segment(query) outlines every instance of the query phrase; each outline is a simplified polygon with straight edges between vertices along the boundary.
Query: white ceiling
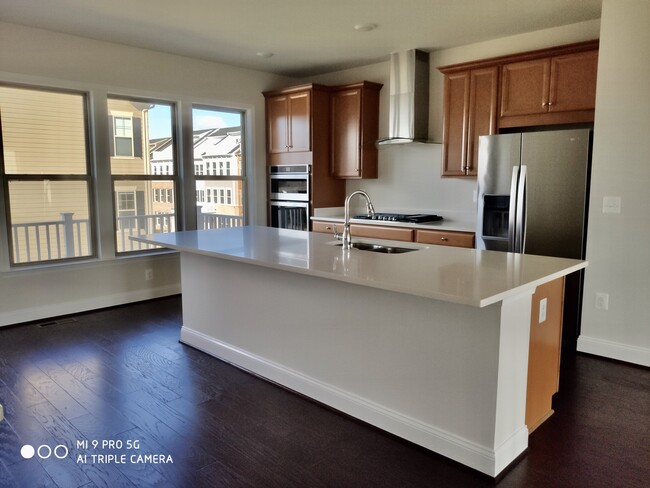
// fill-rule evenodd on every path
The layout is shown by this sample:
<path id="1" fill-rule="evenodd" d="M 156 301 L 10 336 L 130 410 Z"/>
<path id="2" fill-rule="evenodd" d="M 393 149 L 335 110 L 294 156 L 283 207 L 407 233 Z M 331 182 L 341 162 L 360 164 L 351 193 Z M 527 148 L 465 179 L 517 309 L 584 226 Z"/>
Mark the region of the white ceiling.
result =
<path id="1" fill-rule="evenodd" d="M 428 51 L 456 46 L 599 18 L 602 0 L 227 0 L 0 0 L 0 20 L 97 39 L 291 76 L 302 77 L 385 60 L 390 52 L 418 48 Z M 357 32 L 353 26 L 365 23 L 376 23 L 378 28 L 370 32 Z M 274 52 L 271 58 L 259 58 L 258 52 Z"/>

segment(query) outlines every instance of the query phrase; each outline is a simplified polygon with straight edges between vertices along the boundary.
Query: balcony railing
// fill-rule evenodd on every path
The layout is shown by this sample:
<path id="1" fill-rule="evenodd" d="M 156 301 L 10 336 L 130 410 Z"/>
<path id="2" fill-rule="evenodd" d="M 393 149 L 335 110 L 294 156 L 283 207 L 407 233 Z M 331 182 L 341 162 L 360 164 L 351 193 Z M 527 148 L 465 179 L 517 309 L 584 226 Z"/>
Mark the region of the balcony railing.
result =
<path id="1" fill-rule="evenodd" d="M 62 220 L 56 221 L 21 223 L 12 225 L 14 263 L 18 264 L 23 263 L 57 260 L 92 255 L 92 249 L 89 219 L 73 219 L 73 213 L 61 213 Z M 121 216 L 116 218 L 116 240 L 117 252 L 127 252 L 152 249 L 157 247 L 128 239 L 132 236 L 142 236 L 154 233 L 171 232 L 176 230 L 176 219 L 174 214 L 150 214 L 134 216 Z M 243 218 L 239 216 L 197 213 L 197 229 L 211 229 L 227 227 L 243 227 Z"/>
<path id="2" fill-rule="evenodd" d="M 221 214 L 197 213 L 197 214 L 197 229 L 212 229 L 228 227 L 239 227 L 243 226 L 243 216 L 225 215 Z"/>
<path id="3" fill-rule="evenodd" d="M 73 213 L 62 213 L 60 221 L 54 221 L 19 223 L 12 225 L 13 250 L 13 259 L 16 264 L 32 262 L 56 260 L 83 256 L 91 254 L 90 226 L 88 219 L 73 219 Z"/>
<path id="4" fill-rule="evenodd" d="M 116 218 L 116 240 L 117 252 L 127 252 L 151 249 L 158 247 L 148 244 L 131 240 L 130 236 L 139 237 L 149 234 L 156 233 L 172 232 L 176 230 L 176 219 L 174 214 L 146 214 L 148 215 L 128 216 L 121 216 Z"/>

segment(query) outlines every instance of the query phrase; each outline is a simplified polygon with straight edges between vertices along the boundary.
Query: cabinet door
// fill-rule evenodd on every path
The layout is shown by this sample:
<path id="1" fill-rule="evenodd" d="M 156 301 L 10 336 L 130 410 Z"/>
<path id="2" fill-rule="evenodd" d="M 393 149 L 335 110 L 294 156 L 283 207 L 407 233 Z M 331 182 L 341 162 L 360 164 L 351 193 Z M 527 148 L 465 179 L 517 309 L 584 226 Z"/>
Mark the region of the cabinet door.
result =
<path id="1" fill-rule="evenodd" d="M 579 53 L 551 58 L 551 69 L 549 112 L 558 112 L 582 110 L 593 110 L 595 106 L 595 97 L 598 55 L 598 50 Z"/>
<path id="2" fill-rule="evenodd" d="M 547 58 L 505 64 L 502 68 L 501 99 L 500 117 L 504 117 L 544 113 L 548 111 L 551 59 Z"/>
<path id="3" fill-rule="evenodd" d="M 470 95 L 469 100 L 467 146 L 466 169 L 466 175 L 476 176 L 478 167 L 478 138 L 482 135 L 491 135 L 496 133 L 498 82 L 498 66 L 481 69 L 472 70 L 470 74 Z"/>
<path id="4" fill-rule="evenodd" d="M 309 92 L 302 92 L 289 95 L 288 100 L 289 124 L 288 152 L 307 152 L 311 150 L 311 98 Z"/>
<path id="5" fill-rule="evenodd" d="M 282 96 L 267 98 L 266 103 L 267 129 L 267 137 L 268 153 L 274 154 L 288 152 L 288 96 Z"/>
<path id="6" fill-rule="evenodd" d="M 337 91 L 332 97 L 332 126 L 331 130 L 332 142 L 332 174 L 337 177 L 360 177 L 360 137 L 361 115 L 361 89 Z"/>
<path id="7" fill-rule="evenodd" d="M 460 176 L 465 175 L 465 168 L 467 160 L 467 123 L 470 89 L 470 71 L 457 73 L 445 75 L 444 103 L 442 172 L 443 176 Z"/>

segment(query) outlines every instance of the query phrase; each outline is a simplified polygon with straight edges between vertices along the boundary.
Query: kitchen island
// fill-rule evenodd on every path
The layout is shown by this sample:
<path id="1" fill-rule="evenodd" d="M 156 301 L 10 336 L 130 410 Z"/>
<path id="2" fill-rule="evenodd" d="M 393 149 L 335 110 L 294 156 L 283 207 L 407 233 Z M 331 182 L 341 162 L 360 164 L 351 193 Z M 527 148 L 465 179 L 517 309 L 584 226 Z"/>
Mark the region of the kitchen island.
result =
<path id="1" fill-rule="evenodd" d="M 331 235 L 262 227 L 241 228 L 157 234 L 138 239 L 180 251 L 183 300 L 183 324 L 180 341 L 494 477 L 528 448 L 528 430 L 525 424 L 527 368 L 532 296 L 537 286 L 586 267 L 583 261 L 397 242 L 392 244 L 417 250 L 394 255 L 355 249 L 343 250 Z"/>

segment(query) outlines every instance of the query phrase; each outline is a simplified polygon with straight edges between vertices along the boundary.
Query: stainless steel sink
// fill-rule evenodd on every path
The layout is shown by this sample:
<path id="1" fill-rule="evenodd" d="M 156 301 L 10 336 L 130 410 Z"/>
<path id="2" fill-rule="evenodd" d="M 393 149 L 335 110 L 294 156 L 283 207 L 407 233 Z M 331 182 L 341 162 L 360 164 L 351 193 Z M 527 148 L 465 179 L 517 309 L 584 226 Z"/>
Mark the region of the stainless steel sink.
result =
<path id="1" fill-rule="evenodd" d="M 359 242 L 353 242 L 351 245 L 352 248 L 360 250 L 389 254 L 398 254 L 410 252 L 419 250 L 419 248 L 413 248 L 399 247 L 386 245 L 374 244 Z M 342 243 L 338 243 L 337 246 L 342 246 Z"/>

